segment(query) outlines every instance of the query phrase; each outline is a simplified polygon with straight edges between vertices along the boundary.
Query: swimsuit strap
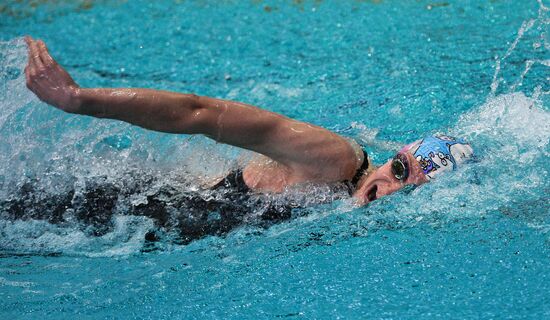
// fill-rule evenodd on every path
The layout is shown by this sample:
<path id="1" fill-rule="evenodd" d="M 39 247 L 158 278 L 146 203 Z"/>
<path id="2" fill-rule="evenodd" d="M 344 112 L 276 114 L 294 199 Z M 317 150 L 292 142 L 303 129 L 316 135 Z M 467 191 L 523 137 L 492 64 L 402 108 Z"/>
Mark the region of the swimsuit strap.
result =
<path id="1" fill-rule="evenodd" d="M 231 189 L 244 194 L 252 190 L 246 185 L 243 176 L 243 169 L 240 168 L 230 172 L 224 179 L 223 179 L 213 187 L 210 189 L 215 190 L 221 188 Z"/>
<path id="2" fill-rule="evenodd" d="M 362 164 L 360 168 L 357 170 L 355 175 L 352 179 L 347 181 L 349 184 L 350 190 L 350 194 L 352 193 L 352 189 L 356 189 L 357 184 L 363 175 L 366 170 L 368 169 L 369 165 L 369 161 L 367 152 L 364 150 L 362 150 L 364 155 L 364 159 Z"/>
<path id="3" fill-rule="evenodd" d="M 228 174 L 228 175 L 212 188 L 213 191 L 219 188 L 225 188 L 232 189 L 241 193 L 245 194 L 251 191 L 244 181 L 243 176 L 243 169 L 236 169 Z M 369 166 L 369 160 L 367 152 L 363 150 L 364 159 L 361 166 L 356 172 L 355 176 L 350 180 L 344 181 L 350 195 L 351 195 L 356 188 L 357 184 Z"/>

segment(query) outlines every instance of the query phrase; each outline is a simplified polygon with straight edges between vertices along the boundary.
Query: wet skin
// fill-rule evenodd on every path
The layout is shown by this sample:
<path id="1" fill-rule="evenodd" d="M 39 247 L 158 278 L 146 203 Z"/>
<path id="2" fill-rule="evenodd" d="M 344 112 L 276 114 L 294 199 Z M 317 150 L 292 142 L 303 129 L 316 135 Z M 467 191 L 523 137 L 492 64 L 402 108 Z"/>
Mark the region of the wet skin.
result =
<path id="1" fill-rule="evenodd" d="M 420 185 L 427 182 L 428 180 L 424 174 L 418 162 L 410 153 L 404 152 L 403 154 L 407 157 L 409 165 L 409 176 L 403 181 L 397 179 L 392 172 L 391 167 L 392 159 L 389 160 L 375 171 L 369 174 L 366 174 L 359 183 L 357 191 L 355 192 L 353 196 L 357 201 L 357 205 L 365 205 L 383 196 L 385 196 L 395 192 L 401 189 L 407 185 Z"/>
<path id="2" fill-rule="evenodd" d="M 43 101 L 66 112 L 124 121 L 150 130 L 180 134 L 202 134 L 219 142 L 254 151 L 272 160 L 276 165 L 262 164 L 258 165 L 250 164 L 244 169 L 244 181 L 251 189 L 263 192 L 280 192 L 287 186 L 303 183 L 331 183 L 351 180 L 363 161 L 361 154 L 344 138 L 323 128 L 296 120 L 243 103 L 193 95 L 146 89 L 118 88 L 80 88 L 67 72 L 51 57 L 44 42 L 25 37 L 29 50 L 29 62 L 25 70 L 27 87 Z M 354 195 L 358 205 L 364 205 L 376 199 L 394 192 L 409 184 L 419 185 L 427 181 L 417 161 L 408 152 L 409 176 L 405 181 L 397 180 L 391 170 L 391 160 L 373 172 L 363 177 Z"/>
<path id="3" fill-rule="evenodd" d="M 250 163 L 244 170 L 244 180 L 251 189 L 262 192 L 281 192 L 288 186 L 304 183 L 333 183 L 351 179 L 363 161 L 360 155 L 346 138 L 319 126 L 297 120 L 251 105 L 239 102 L 190 94 L 140 88 L 84 88 L 79 86 L 66 71 L 51 57 L 44 42 L 25 37 L 29 50 L 29 62 L 25 70 L 27 87 L 41 100 L 59 109 L 70 113 L 122 121 L 150 130 L 175 134 L 200 134 L 218 142 L 253 151 L 264 156 L 269 160 L 259 165 Z"/>

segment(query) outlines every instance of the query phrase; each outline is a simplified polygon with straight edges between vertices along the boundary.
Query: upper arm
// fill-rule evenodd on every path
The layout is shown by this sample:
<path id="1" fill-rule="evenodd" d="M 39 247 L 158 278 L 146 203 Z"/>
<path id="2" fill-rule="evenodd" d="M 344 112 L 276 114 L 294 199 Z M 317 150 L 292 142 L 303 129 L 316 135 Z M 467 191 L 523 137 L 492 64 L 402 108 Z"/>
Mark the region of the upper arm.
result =
<path id="1" fill-rule="evenodd" d="M 354 173 L 360 161 L 355 150 L 346 139 L 326 129 L 307 123 L 291 119 L 282 115 L 241 103 L 204 97 L 199 97 L 199 103 L 202 107 L 196 110 L 194 114 L 197 133 L 202 133 L 217 141 L 254 151 L 264 155 L 291 169 L 296 173 L 303 175 L 305 179 L 333 181 L 350 178 Z"/>

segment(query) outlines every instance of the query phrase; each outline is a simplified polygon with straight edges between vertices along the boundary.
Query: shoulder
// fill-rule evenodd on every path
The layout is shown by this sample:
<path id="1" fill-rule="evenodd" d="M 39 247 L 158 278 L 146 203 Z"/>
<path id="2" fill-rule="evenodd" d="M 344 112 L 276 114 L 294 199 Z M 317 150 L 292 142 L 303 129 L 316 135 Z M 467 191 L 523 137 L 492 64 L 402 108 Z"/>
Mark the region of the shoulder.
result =
<path id="1" fill-rule="evenodd" d="M 364 155 L 362 150 L 358 143 L 351 139 L 345 138 L 334 133 L 329 137 L 327 137 L 320 142 L 318 146 L 309 150 L 310 154 L 308 158 L 313 159 L 308 163 L 299 163 L 293 166 L 291 172 L 295 176 L 300 180 L 315 182 L 337 182 L 352 179 L 364 160 Z"/>
<path id="2" fill-rule="evenodd" d="M 276 171 L 278 175 L 284 175 L 289 185 L 304 182 L 314 182 L 329 183 L 351 179 L 363 161 L 363 154 L 358 144 L 353 141 L 324 128 L 308 123 L 280 116 L 277 121 L 273 121 L 259 143 L 247 148 L 257 152 L 271 159 L 280 165 Z M 265 174 L 270 170 L 266 169 Z"/>

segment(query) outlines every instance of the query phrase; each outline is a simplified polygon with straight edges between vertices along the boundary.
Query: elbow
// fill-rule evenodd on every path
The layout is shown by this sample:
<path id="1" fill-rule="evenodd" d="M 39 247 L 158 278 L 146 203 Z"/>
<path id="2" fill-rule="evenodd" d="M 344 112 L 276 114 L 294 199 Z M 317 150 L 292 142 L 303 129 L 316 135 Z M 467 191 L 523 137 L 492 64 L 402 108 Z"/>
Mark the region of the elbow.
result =
<path id="1" fill-rule="evenodd" d="M 205 133 L 204 131 L 206 126 L 208 115 L 208 111 L 204 103 L 201 102 L 201 97 L 194 94 L 187 94 L 182 96 L 179 104 L 179 116 L 175 116 L 179 133 L 190 134 L 200 134 Z"/>

